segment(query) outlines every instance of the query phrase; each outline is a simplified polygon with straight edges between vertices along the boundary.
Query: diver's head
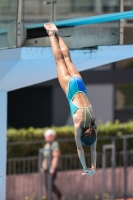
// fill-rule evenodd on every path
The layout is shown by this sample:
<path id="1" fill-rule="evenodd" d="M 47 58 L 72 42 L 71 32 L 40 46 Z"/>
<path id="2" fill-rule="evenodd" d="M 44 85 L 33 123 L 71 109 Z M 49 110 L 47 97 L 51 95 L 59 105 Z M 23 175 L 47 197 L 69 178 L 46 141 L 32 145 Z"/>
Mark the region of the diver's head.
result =
<path id="1" fill-rule="evenodd" d="M 82 130 L 81 139 L 83 145 L 86 146 L 90 146 L 95 142 L 97 137 L 96 130 L 96 126 L 94 122 L 95 122 L 95 120 L 93 117 L 91 120 L 91 123 L 89 127 L 85 127 L 85 129 L 83 126 Z"/>

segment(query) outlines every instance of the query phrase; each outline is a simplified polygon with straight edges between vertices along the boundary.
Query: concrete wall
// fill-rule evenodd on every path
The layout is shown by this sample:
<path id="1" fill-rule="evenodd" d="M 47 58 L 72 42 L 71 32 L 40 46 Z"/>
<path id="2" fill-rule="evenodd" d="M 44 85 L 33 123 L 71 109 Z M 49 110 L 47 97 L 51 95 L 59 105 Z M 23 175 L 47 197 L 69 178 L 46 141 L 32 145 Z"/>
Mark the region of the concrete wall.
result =
<path id="1" fill-rule="evenodd" d="M 102 193 L 102 169 L 97 169 L 96 173 L 93 177 L 87 176 L 82 176 L 82 170 L 72 171 L 59 172 L 57 177 L 56 182 L 57 187 L 61 190 L 62 194 L 66 197 L 66 200 L 84 200 L 95 199 L 96 194 L 97 195 L 101 197 Z M 8 175 L 7 178 L 7 200 L 12 200 L 37 199 L 38 191 L 38 176 L 37 172 L 32 174 L 14 175 Z M 124 189 L 123 188 L 123 176 L 124 178 L 123 168 L 116 168 L 116 188 L 115 186 L 116 192 L 116 197 L 118 198 L 122 198 Z M 132 184 L 133 176 L 133 168 L 129 167 L 128 169 L 127 167 L 127 197 L 133 197 L 133 182 Z M 112 183 L 111 181 L 112 169 L 108 168 L 107 170 L 106 168 L 106 192 L 111 195 Z M 43 184 L 43 196 L 47 195 L 46 194 L 45 186 Z M 42 178 L 44 179 L 44 177 L 42 174 Z"/>
<path id="2" fill-rule="evenodd" d="M 89 97 L 89 99 L 92 104 L 94 112 L 97 122 L 100 120 L 102 120 L 105 124 L 105 122 L 110 121 L 112 122 L 114 118 L 114 85 L 112 84 L 96 84 L 94 85 L 87 85 L 87 89 Z"/>

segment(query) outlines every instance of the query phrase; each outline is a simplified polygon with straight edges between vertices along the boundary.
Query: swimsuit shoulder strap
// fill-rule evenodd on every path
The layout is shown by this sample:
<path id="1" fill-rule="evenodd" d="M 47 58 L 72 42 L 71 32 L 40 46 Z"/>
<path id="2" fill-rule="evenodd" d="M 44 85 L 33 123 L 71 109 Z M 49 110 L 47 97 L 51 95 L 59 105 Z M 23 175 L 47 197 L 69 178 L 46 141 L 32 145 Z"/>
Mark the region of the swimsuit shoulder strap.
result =
<path id="1" fill-rule="evenodd" d="M 85 109 L 84 107 L 84 129 L 86 126 L 86 116 L 87 110 L 91 119 L 93 118 L 93 117 L 89 109 L 88 108 L 87 106 Z M 92 107 L 91 104 L 89 107 L 93 108 Z"/>
<path id="2" fill-rule="evenodd" d="M 86 109 L 84 109 L 84 129 L 86 125 Z"/>
<path id="3" fill-rule="evenodd" d="M 86 109 L 88 112 L 91 118 L 93 118 L 93 117 L 89 109 L 87 107 Z M 92 107 L 91 106 L 91 108 L 92 108 Z"/>

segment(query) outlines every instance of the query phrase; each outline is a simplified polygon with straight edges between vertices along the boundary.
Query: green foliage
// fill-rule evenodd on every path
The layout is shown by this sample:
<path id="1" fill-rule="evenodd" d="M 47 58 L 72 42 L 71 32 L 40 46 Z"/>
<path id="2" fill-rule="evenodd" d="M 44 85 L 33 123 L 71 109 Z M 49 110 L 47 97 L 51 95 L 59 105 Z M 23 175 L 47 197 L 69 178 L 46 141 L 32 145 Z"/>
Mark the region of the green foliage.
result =
<path id="1" fill-rule="evenodd" d="M 15 142 L 22 141 L 29 141 L 33 140 L 31 141 L 42 140 L 43 138 L 43 133 L 50 127 L 42 128 L 36 128 L 30 127 L 27 129 L 23 128 L 19 129 L 11 128 L 7 130 L 7 139 L 8 143 L 10 140 L 10 142 L 17 141 Z M 55 130 L 57 134 L 57 138 L 61 138 L 72 137 L 73 135 L 73 127 L 66 126 L 62 127 L 58 127 L 52 126 L 51 128 Z"/>
<path id="2" fill-rule="evenodd" d="M 8 158 L 15 157 L 20 157 L 37 156 L 38 154 L 38 150 L 44 146 L 43 134 L 47 128 L 35 128 L 31 127 L 27 129 L 21 128 L 23 129 L 17 129 L 11 128 L 7 130 L 7 141 L 10 142 L 28 142 L 28 144 L 19 145 L 11 146 L 9 144 L 7 151 Z M 105 124 L 103 124 L 99 122 L 98 129 L 98 137 L 105 136 L 118 136 L 118 137 L 122 135 L 132 134 L 133 132 L 133 121 L 130 121 L 126 123 L 121 123 L 117 120 L 113 123 L 108 122 Z M 51 128 L 55 130 L 57 134 L 57 139 L 74 138 L 74 128 L 69 126 L 59 127 L 52 126 Z M 72 142 L 60 142 L 60 147 L 62 155 L 63 154 L 68 154 L 77 153 L 77 149 L 74 141 Z M 97 143 L 97 150 L 99 153 L 102 149 L 102 145 L 111 143 L 110 139 L 101 140 L 99 139 Z M 117 151 L 123 150 L 122 149 L 122 140 L 118 139 L 116 143 L 116 147 Z M 133 139 L 129 139 L 128 142 L 128 149 L 133 149 Z M 42 140 L 42 143 L 37 144 L 33 144 L 29 142 L 31 141 L 36 141 L 38 140 Z M 88 147 L 85 147 L 85 152 L 88 152 Z"/>

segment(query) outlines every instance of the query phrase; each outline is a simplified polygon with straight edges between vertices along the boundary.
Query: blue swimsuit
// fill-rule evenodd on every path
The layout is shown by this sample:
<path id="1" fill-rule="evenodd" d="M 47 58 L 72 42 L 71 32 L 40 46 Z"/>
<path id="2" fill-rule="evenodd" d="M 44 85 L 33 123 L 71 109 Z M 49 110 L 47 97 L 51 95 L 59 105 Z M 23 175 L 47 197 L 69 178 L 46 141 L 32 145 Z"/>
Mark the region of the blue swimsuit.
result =
<path id="1" fill-rule="evenodd" d="M 80 108 L 84 108 L 84 113 L 85 117 L 84 126 L 85 128 L 86 120 L 86 112 L 88 111 L 90 117 L 93 118 L 91 112 L 89 111 L 89 107 L 92 108 L 92 106 L 91 105 L 86 107 L 84 107 L 78 106 L 73 103 L 74 96 L 78 93 L 83 93 L 86 97 L 88 100 L 88 96 L 86 88 L 84 83 L 82 79 L 83 78 L 77 77 L 72 77 L 69 79 L 68 86 L 68 90 L 67 97 L 70 107 L 71 115 L 73 116 L 74 113 Z"/>

